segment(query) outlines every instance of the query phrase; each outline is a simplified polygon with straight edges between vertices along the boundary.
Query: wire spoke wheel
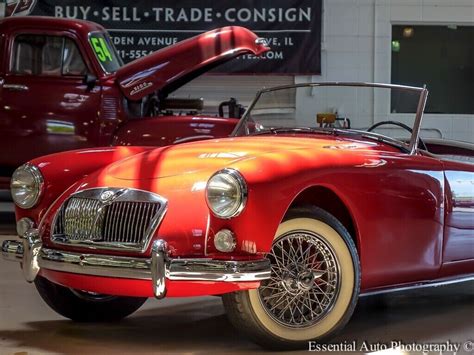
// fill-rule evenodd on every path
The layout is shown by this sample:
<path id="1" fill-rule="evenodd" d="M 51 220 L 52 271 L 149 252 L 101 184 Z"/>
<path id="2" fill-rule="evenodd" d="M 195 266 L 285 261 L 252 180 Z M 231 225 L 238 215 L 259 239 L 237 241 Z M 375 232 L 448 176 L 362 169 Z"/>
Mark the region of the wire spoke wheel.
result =
<path id="1" fill-rule="evenodd" d="M 311 340 L 325 342 L 347 324 L 356 306 L 360 290 L 360 265 L 356 246 L 352 237 L 338 219 L 318 206 L 294 207 L 288 211 L 276 231 L 271 248 L 266 256 L 271 262 L 270 278 L 261 282 L 259 288 L 230 293 L 223 296 L 223 302 L 229 318 L 234 325 L 257 343 L 267 348 L 280 350 L 306 348 Z"/>
<path id="2" fill-rule="evenodd" d="M 337 298 L 340 286 L 340 268 L 335 253 L 327 241 L 322 237 L 312 232 L 306 231 L 292 231 L 276 239 L 268 256 L 271 262 L 271 279 L 262 282 L 258 292 L 260 301 L 268 315 L 281 325 L 292 328 L 305 328 L 313 326 L 326 316 L 331 310 Z"/>

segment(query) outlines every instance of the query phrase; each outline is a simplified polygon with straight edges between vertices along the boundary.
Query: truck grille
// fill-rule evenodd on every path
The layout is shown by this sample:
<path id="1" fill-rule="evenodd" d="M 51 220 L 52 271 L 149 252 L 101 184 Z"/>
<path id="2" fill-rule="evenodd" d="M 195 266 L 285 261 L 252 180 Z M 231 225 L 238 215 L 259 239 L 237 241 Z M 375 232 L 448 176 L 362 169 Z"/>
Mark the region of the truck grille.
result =
<path id="1" fill-rule="evenodd" d="M 73 195 L 63 204 L 56 215 L 52 236 L 53 242 L 74 244 L 87 246 L 124 249 L 137 249 L 144 250 L 162 218 L 166 207 L 166 200 L 157 195 L 145 191 L 129 189 L 106 189 L 102 188 L 82 191 Z"/>

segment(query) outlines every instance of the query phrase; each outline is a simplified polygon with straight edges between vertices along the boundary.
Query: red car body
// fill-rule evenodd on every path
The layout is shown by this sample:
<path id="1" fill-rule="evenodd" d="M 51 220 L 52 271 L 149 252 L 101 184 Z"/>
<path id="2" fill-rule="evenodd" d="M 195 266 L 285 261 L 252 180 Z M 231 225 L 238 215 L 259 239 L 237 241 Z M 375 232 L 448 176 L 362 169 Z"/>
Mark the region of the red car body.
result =
<path id="1" fill-rule="evenodd" d="M 263 258 L 270 248 L 273 236 L 282 217 L 292 204 L 319 200 L 350 227 L 357 237 L 362 271 L 361 293 L 368 293 L 385 288 L 445 278 L 460 274 L 471 274 L 474 270 L 473 232 L 474 228 L 474 196 L 461 207 L 456 199 L 457 190 L 474 180 L 474 167 L 470 164 L 442 161 L 422 152 L 412 156 L 387 145 L 368 142 L 361 137 L 349 139 L 334 138 L 316 139 L 309 137 L 250 137 L 205 141 L 155 149 L 147 147 L 113 147 L 62 153 L 33 160 L 32 164 L 39 166 L 44 177 L 46 194 L 39 205 L 31 210 L 17 209 L 17 219 L 28 217 L 37 222 L 42 221 L 41 233 L 45 247 L 58 248 L 49 238 L 51 225 L 57 210 L 70 195 L 83 189 L 104 186 L 136 189 L 155 192 L 172 202 L 155 237 L 166 236 L 172 256 L 186 258 L 225 258 L 230 256 L 215 251 L 210 242 L 215 231 L 228 227 L 239 236 L 255 244 L 255 252 L 249 253 L 243 249 L 242 239 L 231 259 L 244 260 Z M 196 188 L 199 182 L 206 182 L 213 173 L 226 165 L 245 172 L 245 177 L 251 187 L 249 194 L 252 198 L 241 215 L 231 220 L 221 220 L 212 216 L 204 202 L 204 187 Z M 42 270 L 42 275 L 61 284 L 101 293 L 153 297 L 150 282 L 121 279 L 101 278 Z M 169 296 L 188 296 L 191 288 L 193 295 L 217 294 L 248 287 L 254 287 L 259 284 L 209 282 L 194 288 L 195 282 L 169 281 Z M 150 257 L 151 245 L 143 252 L 111 251 L 101 250 L 101 254 L 140 257 Z M 84 248 L 62 245 L 61 249 L 82 253 Z M 203 230 L 203 236 L 192 235 L 195 230 Z M 410 220 L 409 224 L 399 223 L 406 218 Z M 286 147 L 291 146 L 295 148 L 289 152 Z"/>
<path id="2" fill-rule="evenodd" d="M 158 104 L 152 113 L 135 113 L 134 107 L 142 110 L 153 95 L 162 103 L 169 94 L 190 80 L 218 65 L 243 54 L 259 55 L 269 48 L 257 41 L 257 36 L 245 28 L 237 27 L 221 28 L 181 42 L 134 61 L 109 73 L 101 64 L 89 41 L 92 32 L 106 35 L 103 26 L 87 21 L 41 17 L 16 17 L 0 20 L 0 148 L 2 152 L 0 159 L 0 188 L 7 188 L 12 171 L 23 163 L 39 156 L 67 150 L 116 145 L 140 145 L 163 146 L 183 141 L 229 136 L 238 121 L 238 117 L 207 117 L 198 114 L 197 109 L 180 110 L 191 114 L 178 115 Z M 22 35 L 52 36 L 73 41 L 85 65 L 85 72 L 69 75 L 46 72 L 42 69 L 39 75 L 26 70 L 13 72 L 13 63 L 16 38 Z M 116 51 L 110 42 L 110 52 Z"/>
<path id="3" fill-rule="evenodd" d="M 335 217 L 352 238 L 360 267 L 360 294 L 364 295 L 415 286 L 474 279 L 474 165 L 444 158 L 416 148 L 412 151 L 361 131 L 345 132 L 335 134 L 300 132 L 224 138 L 157 148 L 143 147 L 115 147 L 79 150 L 51 155 L 32 160 L 30 164 L 40 170 L 42 197 L 33 208 L 16 208 L 17 220 L 28 218 L 30 228 L 21 242 L 8 241 L 3 244 L 4 257 L 22 261 L 25 276 L 30 282 L 38 276 L 67 288 L 114 296 L 148 297 L 213 295 L 256 289 L 270 274 L 269 256 L 275 238 L 289 211 L 304 206 L 315 206 Z M 94 242 L 93 226 L 84 215 L 97 207 L 68 207 L 71 200 L 83 198 L 83 203 L 107 202 L 110 194 L 118 196 L 122 193 L 149 194 L 150 199 L 159 199 L 160 209 L 157 227 L 145 242 L 130 248 L 129 239 L 110 243 Z M 209 206 L 209 182 L 213 176 L 230 168 L 246 181 L 244 208 L 230 218 L 218 217 Z M 101 233 L 120 224 L 120 219 L 133 218 L 112 233 L 129 235 L 135 232 L 125 229 L 143 219 L 134 207 L 124 207 L 97 224 L 106 225 Z M 57 238 L 65 227 L 60 223 L 68 218 L 73 225 L 75 219 L 89 224 L 90 236 L 79 240 Z M 215 239 L 223 231 L 230 231 L 236 237 L 232 252 L 219 251 Z M 472 145 L 466 144 L 462 153 L 472 159 L 474 152 Z M 136 276 L 142 269 L 151 270 L 162 276 Z M 445 152 L 456 155 L 460 149 L 445 147 Z M 411 89 L 420 91 L 426 100 L 426 89 Z M 284 287 L 294 287 L 283 280 Z M 247 272 L 239 272 L 243 264 Z"/>

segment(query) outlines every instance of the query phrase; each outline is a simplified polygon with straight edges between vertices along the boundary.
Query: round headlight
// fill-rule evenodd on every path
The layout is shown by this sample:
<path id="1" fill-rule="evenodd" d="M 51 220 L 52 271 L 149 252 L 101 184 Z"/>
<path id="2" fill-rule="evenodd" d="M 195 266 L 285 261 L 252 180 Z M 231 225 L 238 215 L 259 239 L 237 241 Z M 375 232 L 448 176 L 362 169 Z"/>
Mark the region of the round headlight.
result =
<path id="1" fill-rule="evenodd" d="M 12 177 L 10 187 L 13 200 L 18 207 L 25 209 L 31 208 L 35 206 L 41 197 L 43 186 L 43 178 L 39 170 L 36 166 L 29 164 L 25 164 L 16 169 Z"/>
<path id="2" fill-rule="evenodd" d="M 214 174 L 209 180 L 207 184 L 206 194 L 208 206 L 215 216 L 222 218 L 231 218 L 239 215 L 242 211 L 244 209 L 247 197 L 247 186 L 245 180 L 237 170 L 231 169 L 224 169 Z"/>

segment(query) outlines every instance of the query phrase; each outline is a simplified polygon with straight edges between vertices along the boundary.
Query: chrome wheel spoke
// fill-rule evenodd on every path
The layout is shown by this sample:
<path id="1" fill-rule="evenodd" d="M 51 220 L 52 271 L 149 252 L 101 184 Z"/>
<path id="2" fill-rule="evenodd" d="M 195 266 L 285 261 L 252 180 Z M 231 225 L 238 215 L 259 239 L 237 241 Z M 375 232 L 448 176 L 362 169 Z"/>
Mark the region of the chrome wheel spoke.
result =
<path id="1" fill-rule="evenodd" d="M 286 291 L 281 291 L 277 292 L 267 296 L 264 296 L 263 299 L 267 301 L 271 299 L 273 299 L 277 297 L 281 297 L 285 292 Z"/>
<path id="2" fill-rule="evenodd" d="M 296 328 L 303 328 L 311 326 L 320 321 L 331 309 L 337 298 L 340 282 L 340 274 L 338 261 L 331 247 L 325 239 L 314 233 L 305 231 L 295 231 L 281 237 L 275 241 L 271 251 L 268 255 L 272 265 L 271 270 L 271 279 L 262 283 L 259 289 L 259 298 L 266 312 L 279 323 L 286 326 Z"/>

